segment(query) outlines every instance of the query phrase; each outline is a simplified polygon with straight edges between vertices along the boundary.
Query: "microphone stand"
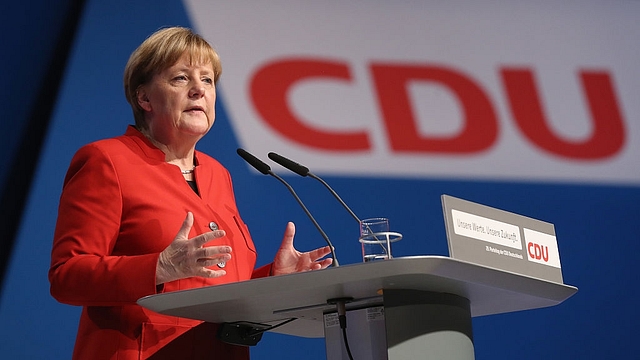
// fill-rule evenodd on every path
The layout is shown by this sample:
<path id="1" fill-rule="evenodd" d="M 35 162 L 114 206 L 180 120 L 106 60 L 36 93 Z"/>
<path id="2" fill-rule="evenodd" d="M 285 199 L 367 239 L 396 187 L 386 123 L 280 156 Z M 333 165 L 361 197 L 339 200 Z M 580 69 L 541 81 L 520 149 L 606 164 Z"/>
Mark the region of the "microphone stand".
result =
<path id="1" fill-rule="evenodd" d="M 333 261 L 331 266 L 339 267 L 339 263 L 336 256 L 334 247 L 326 234 L 322 229 L 295 191 L 286 181 L 276 174 L 272 172 L 270 167 L 265 163 L 243 149 L 239 148 L 238 147 L 237 152 L 240 156 L 257 170 L 263 174 L 272 176 L 284 184 L 293 196 L 319 232 L 326 242 L 329 245 Z"/>

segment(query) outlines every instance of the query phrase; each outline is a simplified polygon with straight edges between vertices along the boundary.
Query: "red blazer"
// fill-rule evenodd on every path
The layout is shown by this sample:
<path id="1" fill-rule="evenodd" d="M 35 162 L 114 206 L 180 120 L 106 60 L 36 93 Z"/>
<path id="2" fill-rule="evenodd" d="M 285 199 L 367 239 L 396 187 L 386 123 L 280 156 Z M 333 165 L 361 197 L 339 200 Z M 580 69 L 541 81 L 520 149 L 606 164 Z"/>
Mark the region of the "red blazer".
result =
<path id="1" fill-rule="evenodd" d="M 236 205 L 230 176 L 227 170 L 213 158 L 196 151 L 195 177 L 200 196 L 188 186 L 177 166 L 165 162 L 165 154 L 154 146 L 135 128 L 129 127 L 125 135 L 92 143 L 81 148 L 71 161 L 61 195 L 49 274 L 52 296 L 62 303 L 83 306 L 73 359 L 145 359 L 155 353 L 157 358 L 190 358 L 248 359 L 248 349 L 225 344 L 215 340 L 216 326 L 193 320 L 161 315 L 137 306 L 136 301 L 141 297 L 158 293 L 235 282 L 268 275 L 270 266 L 255 270 L 256 251 L 247 227 L 240 217 Z M 209 245 L 223 244 L 232 246 L 232 259 L 225 265 L 226 275 L 216 279 L 190 278 L 167 283 L 159 287 L 155 286 L 155 272 L 159 253 L 172 243 L 188 211 L 195 215 L 190 237 L 209 231 L 212 222 L 225 231 L 227 236 L 212 241 Z"/>

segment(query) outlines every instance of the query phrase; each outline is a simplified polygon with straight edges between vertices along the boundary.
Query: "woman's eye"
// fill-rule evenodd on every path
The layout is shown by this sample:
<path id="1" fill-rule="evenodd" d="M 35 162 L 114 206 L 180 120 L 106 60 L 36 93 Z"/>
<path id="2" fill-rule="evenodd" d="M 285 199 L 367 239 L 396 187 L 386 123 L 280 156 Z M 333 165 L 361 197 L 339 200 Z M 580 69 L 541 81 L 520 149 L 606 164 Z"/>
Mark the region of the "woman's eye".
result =
<path id="1" fill-rule="evenodd" d="M 206 77 L 201 80 L 206 83 L 211 84 L 213 83 L 213 79 L 209 78 L 210 77 Z"/>

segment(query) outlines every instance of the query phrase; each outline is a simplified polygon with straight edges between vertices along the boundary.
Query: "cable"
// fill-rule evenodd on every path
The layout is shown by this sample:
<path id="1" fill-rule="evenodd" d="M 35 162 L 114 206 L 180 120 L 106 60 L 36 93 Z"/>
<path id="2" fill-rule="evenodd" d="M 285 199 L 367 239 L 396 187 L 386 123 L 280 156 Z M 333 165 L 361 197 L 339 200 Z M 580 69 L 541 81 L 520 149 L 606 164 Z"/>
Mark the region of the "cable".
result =
<path id="1" fill-rule="evenodd" d="M 298 319 L 294 317 L 286 320 L 279 323 L 263 329 L 256 329 L 248 334 L 251 336 L 270 331 L 281 326 L 282 326 L 295 320 L 297 320 Z"/>
<path id="2" fill-rule="evenodd" d="M 343 338 L 348 356 L 350 360 L 354 360 L 352 355 L 348 340 L 347 331 L 346 332 L 347 327 L 346 310 L 346 302 L 352 301 L 354 299 L 350 297 L 341 298 L 329 299 L 327 303 L 336 305 L 340 327 L 342 330 Z"/>
<path id="3" fill-rule="evenodd" d="M 346 327 L 345 327 L 343 328 L 342 329 L 343 337 L 347 353 L 350 360 L 353 360 L 353 356 L 352 356 L 348 340 L 346 329 Z"/>

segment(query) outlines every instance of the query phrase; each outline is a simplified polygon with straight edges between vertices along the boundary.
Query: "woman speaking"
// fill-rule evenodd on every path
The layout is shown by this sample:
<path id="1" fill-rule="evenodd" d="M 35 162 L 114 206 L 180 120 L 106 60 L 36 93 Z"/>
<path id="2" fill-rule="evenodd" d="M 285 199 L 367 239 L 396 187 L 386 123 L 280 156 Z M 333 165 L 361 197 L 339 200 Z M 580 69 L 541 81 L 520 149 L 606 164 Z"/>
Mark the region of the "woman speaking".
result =
<path id="1" fill-rule="evenodd" d="M 249 359 L 249 349 L 216 341 L 216 324 L 158 314 L 135 304 L 139 298 L 153 294 L 228 283 L 259 277 L 326 268 L 331 262 L 328 246 L 301 254 L 293 246 L 295 227 L 291 222 L 287 224 L 281 246 L 271 264 L 255 270 L 256 250 L 247 227 L 239 215 L 228 170 L 211 157 L 194 149 L 196 144 L 211 128 L 215 119 L 216 84 L 221 74 L 221 64 L 217 53 L 202 37 L 185 28 L 173 27 L 159 30 L 144 41 L 131 55 L 124 72 L 125 95 L 133 110 L 135 125 L 129 126 L 124 135 L 84 145 L 74 156 L 64 180 L 54 237 L 49 275 L 52 296 L 61 302 L 83 307 L 73 355 L 73 359 Z"/>

